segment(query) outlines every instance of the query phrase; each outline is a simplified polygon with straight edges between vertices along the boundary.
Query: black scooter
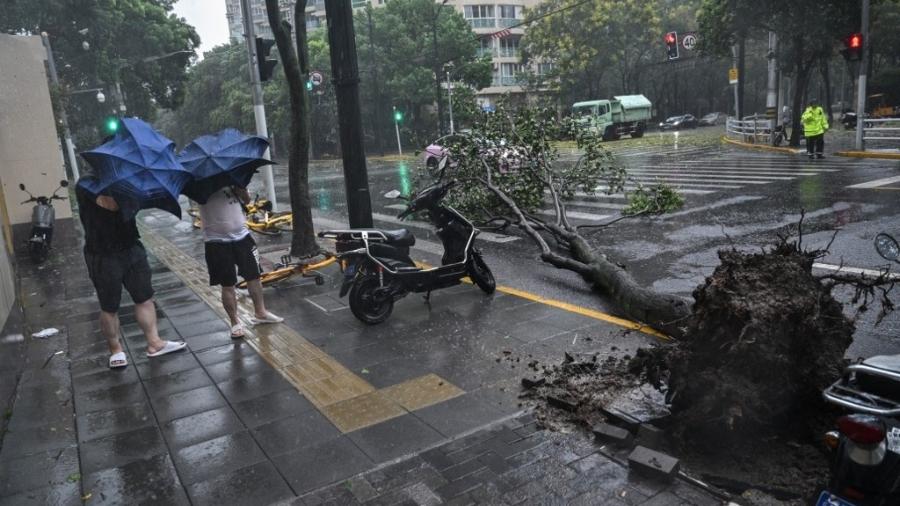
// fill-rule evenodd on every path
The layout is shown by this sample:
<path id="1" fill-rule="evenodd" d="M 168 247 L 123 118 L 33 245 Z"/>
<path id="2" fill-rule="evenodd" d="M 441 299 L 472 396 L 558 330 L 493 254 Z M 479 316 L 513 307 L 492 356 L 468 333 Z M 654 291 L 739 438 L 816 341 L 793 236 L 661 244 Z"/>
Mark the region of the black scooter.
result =
<path id="1" fill-rule="evenodd" d="M 52 204 L 52 200 L 66 200 L 66 198 L 56 195 L 59 190 L 68 186 L 68 181 L 62 180 L 59 186 L 50 197 L 40 196 L 35 197 L 27 190 L 24 184 L 19 183 L 19 188 L 28 194 L 30 198 L 20 203 L 24 205 L 31 202 L 35 202 L 32 212 L 32 226 L 28 244 L 29 255 L 34 263 L 41 263 L 46 260 L 49 255 L 52 241 L 53 230 L 55 219 L 55 210 Z"/>
<path id="2" fill-rule="evenodd" d="M 460 213 L 441 202 L 457 182 L 441 182 L 447 162 L 446 156 L 440 163 L 441 176 L 436 183 L 424 189 L 414 197 L 405 199 L 395 190 L 386 194 L 386 198 L 398 198 L 407 200 L 407 208 L 397 216 L 403 219 L 417 212 L 425 212 L 445 247 L 441 267 L 427 268 L 418 267 L 409 256 L 409 248 L 415 244 L 415 237 L 406 229 L 393 230 L 365 229 L 332 230 L 320 232 L 318 237 L 334 239 L 344 279 L 340 292 L 341 298 L 349 292 L 349 306 L 355 317 L 367 324 L 381 323 L 390 316 L 395 301 L 412 292 L 419 293 L 425 292 L 428 301 L 431 291 L 458 285 L 466 275 L 486 293 L 493 293 L 496 287 L 494 276 L 473 242 L 479 230 Z"/>
<path id="3" fill-rule="evenodd" d="M 831 451 L 831 477 L 827 491 L 821 492 L 816 506 L 888 506 L 900 504 L 900 355 L 883 355 L 873 357 L 847 367 L 842 377 L 823 392 L 825 401 L 846 409 L 851 413 L 837 419 L 837 430 L 827 433 L 825 440 Z M 900 263 L 900 244 L 888 234 L 883 233 L 876 235 L 875 246 L 882 258 Z"/>

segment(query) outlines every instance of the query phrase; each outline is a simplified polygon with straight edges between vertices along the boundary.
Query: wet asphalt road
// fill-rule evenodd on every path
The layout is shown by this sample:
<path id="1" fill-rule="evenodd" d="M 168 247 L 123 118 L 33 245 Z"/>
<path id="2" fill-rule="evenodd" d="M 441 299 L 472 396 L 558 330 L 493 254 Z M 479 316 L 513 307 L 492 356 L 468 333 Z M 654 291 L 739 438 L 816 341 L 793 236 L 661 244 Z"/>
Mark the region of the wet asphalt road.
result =
<path id="1" fill-rule="evenodd" d="M 587 233 L 593 243 L 615 260 L 627 265 L 638 280 L 659 290 L 688 296 L 718 264 L 716 252 L 722 248 L 757 249 L 775 242 L 779 233 L 795 233 L 801 210 L 805 212 L 803 246 L 823 249 L 840 228 L 827 256 L 819 260 L 824 274 L 828 265 L 877 270 L 887 266 L 871 246 L 874 235 L 883 230 L 900 236 L 900 161 L 834 157 L 811 161 L 804 156 L 745 150 L 720 143 L 718 129 L 708 128 L 689 132 L 649 134 L 644 139 L 616 141 L 607 144 L 635 180 L 647 183 L 664 181 L 678 188 L 686 199 L 683 209 L 667 215 L 624 220 L 608 228 Z M 611 313 L 616 312 L 573 273 L 541 264 L 536 247 L 514 229 L 498 234 L 482 234 L 480 243 L 499 284 Z M 391 189 L 409 192 L 422 165 L 421 157 L 414 159 L 369 159 L 368 169 L 375 226 L 394 229 L 408 226 L 418 239 L 412 258 L 438 264 L 441 246 L 426 222 L 397 222 L 398 202 L 381 196 Z M 317 230 L 346 225 L 346 205 L 340 160 L 312 162 L 311 189 Z M 889 315 L 878 327 L 873 327 L 877 309 L 859 316 L 857 336 L 847 355 L 853 357 L 900 352 L 900 314 Z M 593 224 L 614 220 L 627 201 L 622 195 L 580 196 L 567 205 L 574 223 Z M 287 204 L 286 167 L 275 166 L 278 203 Z M 278 250 L 281 240 L 268 242 L 268 250 Z M 840 134 L 835 134 L 832 145 L 841 144 Z M 578 154 L 570 151 L 562 156 L 573 159 Z M 848 300 L 851 294 L 840 292 L 838 296 Z"/>

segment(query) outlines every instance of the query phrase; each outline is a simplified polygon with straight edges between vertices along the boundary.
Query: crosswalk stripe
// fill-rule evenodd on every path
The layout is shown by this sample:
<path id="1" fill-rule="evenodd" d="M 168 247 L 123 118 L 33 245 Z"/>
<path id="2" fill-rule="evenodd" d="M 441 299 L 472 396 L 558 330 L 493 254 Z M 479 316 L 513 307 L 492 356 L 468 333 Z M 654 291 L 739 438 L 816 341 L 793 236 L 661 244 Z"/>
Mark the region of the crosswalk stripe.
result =
<path id="1" fill-rule="evenodd" d="M 864 189 L 875 188 L 897 182 L 900 182 L 900 176 L 893 176 L 891 177 L 883 178 L 848 186 L 847 188 Z"/>
<path id="2" fill-rule="evenodd" d="M 623 204 L 619 204 L 602 202 L 598 202 L 579 200 L 572 200 L 566 202 L 567 208 L 576 207 L 598 208 L 603 209 L 621 210 L 626 208 L 627 206 Z"/>
<path id="3" fill-rule="evenodd" d="M 573 211 L 569 210 L 567 204 L 566 215 L 570 218 L 572 218 L 590 221 L 602 221 L 609 217 L 609 215 L 600 215 L 596 214 Z M 537 214 L 552 216 L 556 215 L 555 211 L 550 209 L 539 210 Z"/>
<path id="4" fill-rule="evenodd" d="M 677 187 L 692 187 L 705 188 L 728 189 L 737 189 L 743 187 L 738 184 L 727 184 L 715 182 L 705 183 L 694 183 L 692 179 L 684 180 L 684 178 L 670 177 L 638 177 L 630 179 L 646 186 L 662 183 Z M 761 184 L 767 184 L 767 182 L 749 181 L 729 181 L 726 183 Z"/>
<path id="5" fill-rule="evenodd" d="M 715 190 L 703 190 L 688 188 L 679 188 L 678 191 L 679 193 L 688 194 L 703 195 L 715 193 Z M 625 190 L 630 192 L 636 190 L 638 186 L 625 186 Z M 595 190 L 598 192 L 605 192 L 607 188 L 606 186 L 598 186 Z M 740 188 L 740 186 L 734 186 L 730 188 Z M 626 198 L 623 194 L 621 198 Z"/>
<path id="6" fill-rule="evenodd" d="M 758 175 L 755 173 L 751 173 L 744 175 L 739 175 L 731 173 L 725 173 L 704 171 L 702 172 L 686 171 L 648 170 L 635 170 L 628 173 L 632 175 L 636 174 L 656 176 L 689 177 L 701 178 L 705 180 L 714 180 L 718 178 L 724 179 L 743 180 L 762 180 L 766 181 L 785 180 L 790 180 L 794 179 L 798 176 L 811 175 L 815 174 L 798 174 L 789 176 L 783 173 L 768 175 Z"/>
<path id="7" fill-rule="evenodd" d="M 784 175 L 814 175 L 827 172 L 837 172 L 837 170 L 823 169 L 788 169 L 770 168 L 748 169 L 737 169 L 729 167 L 716 166 L 694 167 L 688 166 L 668 165 L 654 166 L 646 165 L 642 166 L 631 167 L 626 170 L 630 173 L 637 171 L 661 171 L 684 172 L 690 174 L 699 174 L 699 173 L 740 175 L 771 175 L 775 176 Z"/>
<path id="8" fill-rule="evenodd" d="M 861 274 L 877 278 L 885 273 L 881 271 L 870 269 L 849 267 L 845 266 L 820 263 L 814 263 L 812 268 L 819 268 L 817 269 L 848 272 L 854 274 Z M 900 274 L 896 273 L 889 273 L 885 275 L 887 279 L 900 279 Z"/>
<path id="9" fill-rule="evenodd" d="M 672 173 L 660 171 L 636 172 L 631 174 L 635 176 L 651 176 L 649 178 L 657 177 L 665 179 L 689 179 L 714 182 L 733 183 L 763 184 L 779 180 L 794 180 L 795 176 L 737 176 L 727 175 Z M 642 178 L 647 179 L 648 177 Z"/>

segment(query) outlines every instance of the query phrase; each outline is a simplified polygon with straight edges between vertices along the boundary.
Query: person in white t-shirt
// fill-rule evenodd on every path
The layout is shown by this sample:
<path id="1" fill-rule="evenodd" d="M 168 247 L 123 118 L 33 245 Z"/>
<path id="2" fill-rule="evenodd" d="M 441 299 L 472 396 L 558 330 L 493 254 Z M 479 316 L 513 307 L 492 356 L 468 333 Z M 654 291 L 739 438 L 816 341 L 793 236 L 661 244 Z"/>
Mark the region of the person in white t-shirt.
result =
<path id="1" fill-rule="evenodd" d="M 265 307 L 261 283 L 259 279 L 261 272 L 258 249 L 247 227 L 242 205 L 250 200 L 247 189 L 238 187 L 225 187 L 214 193 L 205 204 L 200 205 L 200 214 L 205 242 L 205 255 L 211 286 L 221 285 L 223 306 L 230 319 L 231 327 L 231 337 L 237 339 L 244 337 L 244 329 L 237 315 L 237 300 L 235 287 L 238 273 L 247 283 L 247 287 L 254 305 L 255 314 L 251 321 L 254 325 L 268 323 L 282 323 L 282 318 L 268 311 Z"/>

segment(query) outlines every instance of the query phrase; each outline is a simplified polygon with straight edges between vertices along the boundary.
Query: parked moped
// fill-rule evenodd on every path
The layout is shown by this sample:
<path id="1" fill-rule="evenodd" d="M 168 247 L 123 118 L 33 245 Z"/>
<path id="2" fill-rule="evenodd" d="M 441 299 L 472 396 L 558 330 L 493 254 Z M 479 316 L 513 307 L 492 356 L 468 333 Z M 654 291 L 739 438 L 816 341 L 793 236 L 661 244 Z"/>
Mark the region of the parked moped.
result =
<path id="1" fill-rule="evenodd" d="M 24 205 L 31 202 L 35 202 L 32 212 L 32 227 L 28 242 L 28 248 L 31 259 L 35 263 L 43 263 L 49 255 L 51 246 L 55 219 L 55 210 L 52 204 L 52 200 L 66 200 L 66 197 L 58 196 L 57 191 L 68 186 L 68 181 L 62 179 L 59 186 L 50 197 L 32 195 L 26 188 L 24 184 L 19 183 L 19 188 L 28 194 L 30 198 L 20 203 Z"/>
<path id="2" fill-rule="evenodd" d="M 448 160 L 445 156 L 440 163 L 440 176 L 437 182 L 410 198 L 404 198 L 397 189 L 387 193 L 384 197 L 407 200 L 406 209 L 398 215 L 401 220 L 417 212 L 424 212 L 433 226 L 444 247 L 442 266 L 429 268 L 418 267 L 409 256 L 409 248 L 415 244 L 415 237 L 406 229 L 393 230 L 363 229 L 332 230 L 320 232 L 318 237 L 334 239 L 344 278 L 340 293 L 341 298 L 349 292 L 349 306 L 355 317 L 368 324 L 378 324 L 390 316 L 395 301 L 411 293 L 426 293 L 426 301 L 430 296 L 431 291 L 456 285 L 467 276 L 486 293 L 493 293 L 496 286 L 494 277 L 475 244 L 475 238 L 479 231 L 468 219 L 451 207 L 444 204 L 443 200 L 457 182 L 442 182 Z"/>
<path id="3" fill-rule="evenodd" d="M 884 355 L 871 357 L 859 363 L 848 366 L 840 379 L 823 392 L 825 401 L 849 409 L 850 413 L 837 419 L 837 430 L 826 433 L 826 442 L 832 452 L 831 475 L 828 488 L 818 497 L 817 506 L 888 506 L 900 504 L 900 355 Z M 900 263 L 900 244 L 888 234 L 882 233 L 876 236 L 875 246 L 880 255 L 888 260 Z"/>

